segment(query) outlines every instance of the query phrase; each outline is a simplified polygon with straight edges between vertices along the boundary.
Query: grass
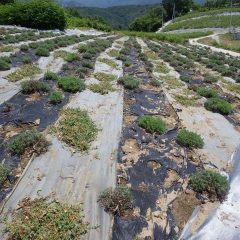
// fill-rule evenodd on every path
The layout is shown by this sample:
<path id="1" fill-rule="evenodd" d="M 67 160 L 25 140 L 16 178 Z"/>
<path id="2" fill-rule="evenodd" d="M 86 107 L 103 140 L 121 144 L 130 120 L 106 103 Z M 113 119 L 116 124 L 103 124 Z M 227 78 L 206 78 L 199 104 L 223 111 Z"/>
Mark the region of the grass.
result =
<path id="1" fill-rule="evenodd" d="M 118 65 L 114 60 L 106 58 L 99 58 L 98 61 L 106 64 L 112 67 L 113 68 L 117 69 L 118 67 Z"/>
<path id="2" fill-rule="evenodd" d="M 129 188 L 126 186 L 119 186 L 114 189 L 115 188 L 108 188 L 101 193 L 98 198 L 99 205 L 105 209 L 105 211 L 110 213 L 114 215 L 117 214 L 121 216 L 125 213 L 124 212 L 129 210 L 132 209 L 132 195 Z"/>
<path id="3" fill-rule="evenodd" d="M 0 52 L 10 52 L 14 51 L 14 47 L 12 46 L 0 46 Z"/>
<path id="4" fill-rule="evenodd" d="M 180 78 L 180 80 L 187 83 L 191 81 L 192 79 L 190 76 L 186 75 L 181 75 Z"/>
<path id="5" fill-rule="evenodd" d="M 208 83 L 213 83 L 218 82 L 218 78 L 214 76 L 209 74 L 205 74 L 204 77 L 204 81 Z"/>
<path id="6" fill-rule="evenodd" d="M 47 146 L 49 145 L 47 141 L 43 136 L 41 133 L 35 131 L 27 130 L 25 131 L 20 133 L 9 143 L 8 148 L 10 152 L 14 155 L 16 155 L 20 156 L 25 153 L 26 149 L 35 146 L 33 145 L 37 145 L 37 148 L 33 150 L 38 154 L 38 155 L 43 152 L 46 151 Z"/>
<path id="7" fill-rule="evenodd" d="M 110 82 L 106 81 L 103 81 L 98 84 L 93 84 L 89 85 L 89 89 L 94 92 L 96 93 L 100 93 L 102 95 L 108 94 L 108 93 L 113 91 L 115 90 Z"/>
<path id="8" fill-rule="evenodd" d="M 157 61 L 155 62 L 154 63 L 154 71 L 158 73 L 162 73 L 166 74 L 170 72 L 170 69 L 162 62 Z"/>
<path id="9" fill-rule="evenodd" d="M 211 98 L 206 101 L 204 105 L 206 109 L 210 111 L 219 113 L 223 115 L 227 115 L 230 114 L 233 109 L 232 105 L 226 101 L 222 99 L 216 98 Z"/>
<path id="10" fill-rule="evenodd" d="M 22 59 L 23 64 L 31 64 L 32 62 L 32 58 L 29 56 L 23 56 Z"/>
<path id="11" fill-rule="evenodd" d="M 3 58 L 0 58 L 0 71 L 5 71 L 10 69 L 11 68 L 11 64 Z"/>
<path id="12" fill-rule="evenodd" d="M 128 36 L 132 36 L 136 37 L 145 38 L 150 40 L 154 40 L 163 41 L 174 43 L 178 43 L 182 44 L 188 42 L 189 39 L 192 38 L 196 38 L 204 36 L 207 36 L 212 34 L 212 32 L 200 32 L 182 33 L 176 34 L 158 33 L 140 32 L 124 31 L 120 32 Z"/>
<path id="13" fill-rule="evenodd" d="M 124 76 L 126 77 L 122 77 L 118 79 L 118 83 L 122 84 L 124 87 L 131 90 L 137 88 L 139 85 L 139 81 L 135 78 L 131 76 Z"/>
<path id="14" fill-rule="evenodd" d="M 21 45 L 20 48 L 21 51 L 26 52 L 29 50 L 29 46 L 27 45 Z"/>
<path id="15" fill-rule="evenodd" d="M 198 94 L 203 97 L 209 98 L 216 97 L 218 96 L 218 92 L 210 88 L 206 88 L 202 87 L 200 88 L 198 88 L 197 91 Z"/>
<path id="16" fill-rule="evenodd" d="M 30 80 L 28 81 L 24 81 L 21 85 L 21 89 L 23 90 L 21 90 L 23 94 L 31 94 L 37 92 L 48 92 L 50 89 L 48 85 L 46 83 L 34 80 Z"/>
<path id="17" fill-rule="evenodd" d="M 10 172 L 9 168 L 5 165 L 1 163 L 0 164 L 0 187 L 2 186 L 7 178 L 7 177 Z"/>
<path id="18" fill-rule="evenodd" d="M 199 134 L 189 131 L 185 129 L 183 129 L 178 132 L 176 140 L 178 141 L 176 142 L 182 146 L 189 148 L 203 148 L 204 144 L 204 142 L 202 138 Z"/>
<path id="19" fill-rule="evenodd" d="M 167 76 L 162 77 L 163 81 L 171 88 L 178 88 L 184 86 L 184 84 L 175 77 L 170 75 L 165 75 Z"/>
<path id="20" fill-rule="evenodd" d="M 108 51 L 107 54 L 112 57 L 117 58 L 119 55 L 119 51 L 115 49 L 112 49 Z"/>
<path id="21" fill-rule="evenodd" d="M 229 190 L 229 184 L 227 178 L 219 173 L 211 170 L 202 170 L 192 175 L 191 179 L 191 183 L 193 190 L 199 193 L 207 193 L 211 199 L 213 197 L 215 198 L 216 196 L 219 200 L 223 200 L 227 194 Z"/>
<path id="22" fill-rule="evenodd" d="M 87 111 L 79 109 L 74 109 L 68 108 L 62 111 L 60 119 L 57 125 L 54 129 L 56 133 L 60 138 L 63 141 L 69 145 L 80 151 L 87 151 L 90 147 L 90 143 L 95 139 L 98 130 L 95 124 L 91 119 L 88 114 Z"/>
<path id="23" fill-rule="evenodd" d="M 7 79 L 13 82 L 14 82 L 25 79 L 26 78 L 31 77 L 36 74 L 40 73 L 40 69 L 35 65 L 31 64 L 25 64 L 25 65 L 21 67 L 22 68 L 16 70 L 16 71 L 12 73 L 7 76 Z"/>
<path id="24" fill-rule="evenodd" d="M 94 74 L 94 76 L 97 80 L 102 81 L 112 81 L 116 79 L 116 76 L 114 75 L 101 72 L 98 72 Z"/>
<path id="25" fill-rule="evenodd" d="M 224 87 L 228 90 L 233 93 L 240 94 L 240 85 L 235 83 L 232 83 L 228 81 L 224 80 L 221 81 L 224 83 Z"/>
<path id="26" fill-rule="evenodd" d="M 45 240 L 50 238 L 52 240 L 56 240 L 63 239 L 61 240 L 79 239 L 88 232 L 89 228 L 88 223 L 84 221 L 84 219 L 81 214 L 82 210 L 81 205 L 76 205 L 76 206 L 65 204 L 55 201 L 47 201 L 47 199 L 36 199 L 31 201 L 26 197 L 22 202 L 22 207 L 14 211 L 13 218 L 7 224 L 7 230 L 9 234 L 8 240 L 12 239 L 37 240 Z"/>
<path id="27" fill-rule="evenodd" d="M 186 107 L 193 106 L 195 104 L 196 100 L 200 99 L 199 98 L 195 96 L 192 96 L 188 94 L 184 95 L 186 94 L 182 95 L 184 94 L 174 94 L 174 98 L 177 102 Z"/>
<path id="28" fill-rule="evenodd" d="M 166 130 L 166 126 L 165 122 L 161 119 L 160 118 L 148 115 L 147 115 L 140 117 L 138 123 L 140 127 L 144 128 L 147 132 L 154 133 L 163 134 Z"/>
<path id="29" fill-rule="evenodd" d="M 58 75 L 56 73 L 49 71 L 47 71 L 44 75 L 44 79 L 46 80 L 50 80 L 57 81 L 58 79 Z"/>
<path id="30" fill-rule="evenodd" d="M 52 104 L 55 105 L 62 102 L 62 101 L 64 97 L 62 93 L 63 92 L 58 91 L 54 91 L 54 93 L 53 91 L 49 97 L 48 101 Z"/>
<path id="31" fill-rule="evenodd" d="M 79 91 L 83 91 L 86 87 L 85 88 L 85 83 L 81 80 L 77 78 L 69 76 L 64 76 L 66 77 L 60 77 L 57 82 L 59 87 L 63 89 L 65 91 L 75 93 Z"/>
<path id="32" fill-rule="evenodd" d="M 54 58 L 65 58 L 67 56 L 68 52 L 67 51 L 59 50 L 60 51 L 55 51 L 54 54 Z"/>
<path id="33" fill-rule="evenodd" d="M 64 58 L 64 60 L 68 62 L 72 62 L 79 59 L 78 55 L 75 53 L 67 53 L 67 54 Z"/>

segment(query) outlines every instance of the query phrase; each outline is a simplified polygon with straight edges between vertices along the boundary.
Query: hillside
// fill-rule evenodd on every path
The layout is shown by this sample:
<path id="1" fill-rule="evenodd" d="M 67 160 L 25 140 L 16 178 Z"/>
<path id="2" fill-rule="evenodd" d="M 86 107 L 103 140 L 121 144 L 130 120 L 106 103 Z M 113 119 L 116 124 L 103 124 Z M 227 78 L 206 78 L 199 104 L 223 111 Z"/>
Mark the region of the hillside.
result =
<path id="1" fill-rule="evenodd" d="M 101 17 L 115 28 L 121 28 L 126 29 L 131 21 L 137 17 L 138 17 L 145 14 L 149 9 L 155 6 L 156 5 L 130 5 L 128 6 L 120 6 L 105 8 L 98 8 L 88 7 L 78 8 L 79 12 L 80 11 L 81 15 L 86 16 L 94 17 L 98 16 Z"/>

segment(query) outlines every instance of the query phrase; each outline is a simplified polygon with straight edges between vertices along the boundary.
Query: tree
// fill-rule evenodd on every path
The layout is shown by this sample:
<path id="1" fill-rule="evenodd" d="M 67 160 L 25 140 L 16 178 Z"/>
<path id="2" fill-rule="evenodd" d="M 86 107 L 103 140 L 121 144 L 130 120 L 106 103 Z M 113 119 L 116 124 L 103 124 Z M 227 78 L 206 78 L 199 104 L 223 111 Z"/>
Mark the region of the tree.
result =
<path id="1" fill-rule="evenodd" d="M 193 0 L 162 0 L 162 3 L 165 10 L 167 14 L 166 19 L 166 20 L 170 20 L 172 18 L 173 14 L 174 5 L 175 3 L 175 16 L 179 16 L 185 14 L 190 11 L 192 6 L 193 6 Z"/>
<path id="2" fill-rule="evenodd" d="M 15 1 L 13 0 L 0 0 L 0 4 L 6 4 L 13 3 Z"/>

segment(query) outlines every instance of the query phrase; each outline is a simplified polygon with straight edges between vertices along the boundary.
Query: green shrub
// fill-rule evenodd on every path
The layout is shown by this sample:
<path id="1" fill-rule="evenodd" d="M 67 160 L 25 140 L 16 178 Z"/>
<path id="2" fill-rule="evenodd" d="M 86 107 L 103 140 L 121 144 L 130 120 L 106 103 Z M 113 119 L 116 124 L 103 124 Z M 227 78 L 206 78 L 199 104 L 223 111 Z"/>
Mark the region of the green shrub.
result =
<path id="1" fill-rule="evenodd" d="M 28 81 L 24 81 L 21 85 L 23 95 L 24 94 L 31 94 L 35 92 L 48 92 L 50 89 L 48 85 L 46 83 L 34 80 L 30 80 Z"/>
<path id="2" fill-rule="evenodd" d="M 186 75 L 181 75 L 180 78 L 183 82 L 190 82 L 191 81 L 191 77 Z"/>
<path id="3" fill-rule="evenodd" d="M 99 205 L 105 209 L 105 211 L 111 213 L 115 215 L 116 213 L 120 215 L 121 216 L 127 210 L 131 209 L 132 207 L 132 195 L 129 188 L 126 186 L 119 186 L 114 189 L 113 188 L 109 188 L 105 190 L 99 195 L 98 199 Z"/>
<path id="4" fill-rule="evenodd" d="M 5 71 L 10 69 L 11 67 L 11 66 L 8 62 L 1 58 L 0 59 L 0 71 Z"/>
<path id="5" fill-rule="evenodd" d="M 166 130 L 166 126 L 165 122 L 161 119 L 160 118 L 148 115 L 147 115 L 140 117 L 140 118 L 138 122 L 139 126 L 143 128 L 149 132 L 152 133 L 156 133 L 163 134 Z"/>
<path id="6" fill-rule="evenodd" d="M 37 56 L 41 56 L 48 57 L 50 54 L 49 50 L 46 48 L 42 47 L 38 47 L 36 50 L 36 54 Z"/>
<path id="7" fill-rule="evenodd" d="M 19 155 L 19 156 L 23 154 L 27 148 L 34 146 L 36 144 L 38 144 L 38 147 L 44 148 L 48 145 L 47 142 L 41 133 L 33 131 L 27 130 L 25 131 L 20 133 L 9 143 L 8 147 L 11 153 L 15 155 Z"/>
<path id="8" fill-rule="evenodd" d="M 118 79 L 118 83 L 122 84 L 122 86 L 123 84 L 125 88 L 130 89 L 134 89 L 138 87 L 139 85 L 139 81 L 133 77 L 131 76 L 124 76 L 126 77 L 122 77 Z"/>
<path id="9" fill-rule="evenodd" d="M 21 45 L 20 48 L 20 50 L 25 52 L 29 50 L 29 46 L 27 45 Z"/>
<path id="10" fill-rule="evenodd" d="M 78 91 L 83 91 L 85 88 L 85 83 L 81 80 L 77 78 L 69 76 L 64 76 L 66 77 L 60 77 L 58 80 L 58 86 L 64 90 L 65 91 L 75 93 Z"/>
<path id="11" fill-rule="evenodd" d="M 219 173 L 211 170 L 202 170 L 192 175 L 191 179 L 191 183 L 193 190 L 199 193 L 208 193 L 210 197 L 216 197 L 221 200 L 223 200 L 227 194 L 229 189 L 229 184 L 227 178 Z"/>
<path id="12" fill-rule="evenodd" d="M 47 71 L 44 75 L 44 79 L 46 80 L 50 80 L 57 81 L 58 79 L 58 75 L 56 73 L 49 71 Z"/>
<path id="13" fill-rule="evenodd" d="M 4 5 L 0 5 L 0 24 L 4 25 L 8 24 L 9 25 L 19 25 L 24 27 L 42 29 L 58 29 L 63 30 L 66 24 L 66 20 L 64 10 L 58 4 L 53 1 L 47 0 L 30 0 L 28 1 L 16 1 L 15 3 L 11 4 Z"/>
<path id="14" fill-rule="evenodd" d="M 32 63 L 32 60 L 30 56 L 23 56 L 22 61 L 24 64 L 28 64 Z"/>
<path id="15" fill-rule="evenodd" d="M 222 99 L 216 98 L 211 98 L 206 101 L 204 105 L 206 109 L 210 111 L 219 113 L 225 115 L 226 115 L 230 114 L 233 109 L 232 105 L 226 101 Z"/>
<path id="16" fill-rule="evenodd" d="M 63 98 L 64 98 L 62 93 L 58 91 L 54 91 L 49 97 L 49 99 L 48 99 L 51 104 L 55 104 L 54 105 L 59 103 L 62 102 Z"/>
<path id="17" fill-rule="evenodd" d="M 75 53 L 67 53 L 67 54 L 64 58 L 64 60 L 68 62 L 72 62 L 76 60 L 78 60 L 78 55 Z"/>
<path id="18" fill-rule="evenodd" d="M 218 81 L 218 78 L 212 75 L 206 74 L 204 77 L 204 81 L 208 83 L 214 83 Z"/>
<path id="19" fill-rule="evenodd" d="M 1 163 L 0 164 L 0 187 L 1 187 L 3 183 L 4 183 L 7 178 L 7 177 L 10 172 L 9 168 L 5 165 Z"/>
<path id="20" fill-rule="evenodd" d="M 197 91 L 197 93 L 201 96 L 208 98 L 217 97 L 218 95 L 217 91 L 214 90 L 209 88 L 198 88 Z"/>
<path id="21" fill-rule="evenodd" d="M 204 144 L 204 142 L 201 136 L 196 133 L 189 131 L 185 129 L 183 129 L 178 132 L 177 137 L 176 139 L 178 143 L 182 146 L 190 148 L 203 148 Z"/>

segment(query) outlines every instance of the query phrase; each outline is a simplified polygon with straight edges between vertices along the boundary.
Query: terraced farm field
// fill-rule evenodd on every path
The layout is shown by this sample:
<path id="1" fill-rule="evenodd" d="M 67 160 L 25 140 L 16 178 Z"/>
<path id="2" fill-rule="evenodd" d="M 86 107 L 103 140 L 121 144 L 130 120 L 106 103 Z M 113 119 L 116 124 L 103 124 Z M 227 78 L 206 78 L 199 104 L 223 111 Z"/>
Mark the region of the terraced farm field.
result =
<path id="1" fill-rule="evenodd" d="M 113 34 L 107 34 L 93 30 L 39 31 L 22 28 L 0 26 L 0 114 L 1 140 L 0 191 L 1 220 L 0 227 L 0 239 L 112 239 L 116 240 L 147 239 L 165 240 L 182 239 L 232 239 L 239 234 L 239 185 L 240 99 L 240 58 L 231 55 L 213 51 L 209 48 L 187 44 L 183 45 Z"/>

